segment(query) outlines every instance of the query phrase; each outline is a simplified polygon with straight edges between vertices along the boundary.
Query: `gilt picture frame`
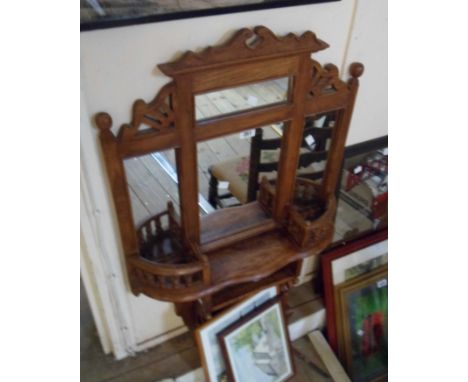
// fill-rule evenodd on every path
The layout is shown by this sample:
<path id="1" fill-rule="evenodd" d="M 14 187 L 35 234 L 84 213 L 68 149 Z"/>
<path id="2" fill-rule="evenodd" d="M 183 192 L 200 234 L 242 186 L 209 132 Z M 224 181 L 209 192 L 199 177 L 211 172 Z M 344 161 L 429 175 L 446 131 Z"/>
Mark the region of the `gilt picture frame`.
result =
<path id="1" fill-rule="evenodd" d="M 371 271 L 378 267 L 388 263 L 388 229 L 384 229 L 347 243 L 341 246 L 335 247 L 322 254 L 321 259 L 321 268 L 323 284 L 323 290 L 324 302 L 327 314 L 326 317 L 326 330 L 328 342 L 333 350 L 338 353 L 337 323 L 336 312 L 335 290 L 337 285 L 353 279 Z"/>
<path id="2" fill-rule="evenodd" d="M 257 382 L 280 382 L 289 381 L 295 373 L 288 330 L 284 313 L 281 297 L 277 297 L 265 303 L 240 320 L 218 334 L 219 342 L 223 353 L 227 371 L 227 381 L 238 382 L 253 380 Z"/>
<path id="3" fill-rule="evenodd" d="M 353 382 L 374 382 L 386 380 L 388 369 L 388 269 L 386 264 L 371 272 L 339 285 L 336 289 L 338 328 L 338 344 L 340 357 Z"/>

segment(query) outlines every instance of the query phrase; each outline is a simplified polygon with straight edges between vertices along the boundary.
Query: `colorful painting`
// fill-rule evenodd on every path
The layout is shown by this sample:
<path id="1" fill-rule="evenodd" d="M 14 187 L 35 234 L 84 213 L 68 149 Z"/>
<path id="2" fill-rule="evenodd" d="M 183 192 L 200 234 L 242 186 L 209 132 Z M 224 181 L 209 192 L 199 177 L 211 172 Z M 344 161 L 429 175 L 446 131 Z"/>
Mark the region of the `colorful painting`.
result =
<path id="1" fill-rule="evenodd" d="M 348 372 L 354 382 L 364 382 L 373 381 L 387 373 L 388 353 L 388 279 L 386 267 L 382 267 L 371 274 L 362 277 L 350 283 L 346 283 L 340 287 L 342 320 L 343 328 L 342 344 L 341 348 L 347 365 Z"/>
<path id="2" fill-rule="evenodd" d="M 289 344 L 283 318 L 280 301 L 272 305 L 267 302 L 267 308 L 258 313 L 255 317 L 245 320 L 241 325 L 237 324 L 234 328 L 228 328 L 226 334 L 220 334 L 221 341 L 230 367 L 230 372 L 234 381 L 279 382 L 284 381 L 291 377 L 293 373 L 292 364 L 289 349 Z"/>

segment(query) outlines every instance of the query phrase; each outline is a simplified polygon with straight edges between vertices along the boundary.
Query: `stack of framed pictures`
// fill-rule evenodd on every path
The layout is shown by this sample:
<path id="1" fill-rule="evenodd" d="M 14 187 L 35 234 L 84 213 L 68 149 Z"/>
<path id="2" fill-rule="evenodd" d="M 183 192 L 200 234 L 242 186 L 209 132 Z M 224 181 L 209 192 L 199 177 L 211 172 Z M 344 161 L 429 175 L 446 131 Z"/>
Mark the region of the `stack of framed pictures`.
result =
<path id="1" fill-rule="evenodd" d="M 260 382 L 281 382 L 289 380 L 295 373 L 293 364 L 288 330 L 283 310 L 283 303 L 276 287 L 271 287 L 260 292 L 224 312 L 220 315 L 197 329 L 195 335 L 207 381 L 210 382 L 254 380 Z"/>
<path id="2" fill-rule="evenodd" d="M 334 248 L 322 256 L 322 265 L 328 341 L 341 360 L 351 378 L 355 382 L 382 381 L 387 379 L 388 304 L 388 272 L 387 268 L 388 256 L 388 231 L 386 229 L 372 234 L 341 247 Z"/>

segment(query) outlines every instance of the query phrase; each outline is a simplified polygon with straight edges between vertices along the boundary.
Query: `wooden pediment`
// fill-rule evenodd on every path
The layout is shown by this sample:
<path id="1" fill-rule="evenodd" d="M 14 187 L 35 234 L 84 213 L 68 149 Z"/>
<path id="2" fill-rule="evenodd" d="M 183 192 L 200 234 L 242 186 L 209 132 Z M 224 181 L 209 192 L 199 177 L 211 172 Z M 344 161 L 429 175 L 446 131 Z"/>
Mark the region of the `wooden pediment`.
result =
<path id="1" fill-rule="evenodd" d="M 313 53 L 328 48 L 329 45 L 316 37 L 315 33 L 308 31 L 299 36 L 290 33 L 283 37 L 278 37 L 270 30 L 263 26 L 258 26 L 252 29 L 244 28 L 240 30 L 228 41 L 224 44 L 214 47 L 210 46 L 199 53 L 188 51 L 175 61 L 158 65 L 161 71 L 165 74 L 172 77 L 179 74 L 203 70 L 240 62 L 299 54 L 303 52 L 308 52 Z"/>

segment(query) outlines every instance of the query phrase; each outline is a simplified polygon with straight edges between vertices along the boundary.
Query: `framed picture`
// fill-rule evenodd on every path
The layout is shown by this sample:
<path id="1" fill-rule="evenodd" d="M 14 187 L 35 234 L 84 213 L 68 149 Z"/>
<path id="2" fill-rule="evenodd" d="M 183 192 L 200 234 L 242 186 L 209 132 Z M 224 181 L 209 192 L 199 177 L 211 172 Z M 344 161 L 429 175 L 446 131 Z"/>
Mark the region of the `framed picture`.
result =
<path id="1" fill-rule="evenodd" d="M 231 325 L 247 315 L 266 302 L 278 295 L 277 287 L 273 286 L 259 292 L 242 302 L 229 309 L 224 313 L 196 329 L 195 334 L 195 338 L 204 370 L 207 382 L 217 382 L 226 381 L 227 377 L 226 372 L 226 368 L 219 344 L 217 335 Z"/>
<path id="2" fill-rule="evenodd" d="M 338 353 L 337 327 L 336 312 L 335 290 L 336 286 L 370 272 L 388 262 L 388 230 L 385 229 L 371 234 L 365 237 L 350 242 L 345 245 L 333 248 L 323 254 L 321 258 L 323 285 L 323 292 L 326 311 L 326 319 L 327 335 L 328 341 L 333 350 Z"/>
<path id="3" fill-rule="evenodd" d="M 337 314 L 339 321 L 338 339 L 340 355 L 353 382 L 370 382 L 386 380 L 388 367 L 388 276 L 387 265 L 383 265 L 371 272 L 355 278 L 350 281 L 341 284 L 336 288 Z"/>
<path id="4" fill-rule="evenodd" d="M 171 1 L 165 0 L 125 1 L 109 0 L 105 1 L 95 0 L 80 0 L 80 30 L 83 31 L 124 26 L 147 23 L 206 16 L 230 13 L 252 11 L 273 8 L 320 3 L 339 1 L 341 0 L 208 0 L 183 0 Z"/>
<path id="5" fill-rule="evenodd" d="M 282 300 L 278 297 L 266 303 L 243 318 L 218 334 L 219 341 L 224 355 L 227 368 L 228 381 L 241 382 L 245 381 L 268 382 L 281 382 L 289 380 L 295 373 L 291 354 L 291 350 L 288 332 L 282 307 Z"/>

